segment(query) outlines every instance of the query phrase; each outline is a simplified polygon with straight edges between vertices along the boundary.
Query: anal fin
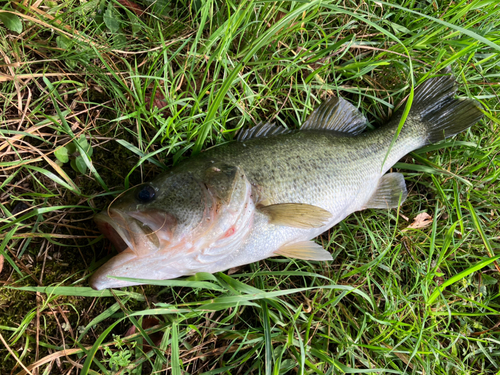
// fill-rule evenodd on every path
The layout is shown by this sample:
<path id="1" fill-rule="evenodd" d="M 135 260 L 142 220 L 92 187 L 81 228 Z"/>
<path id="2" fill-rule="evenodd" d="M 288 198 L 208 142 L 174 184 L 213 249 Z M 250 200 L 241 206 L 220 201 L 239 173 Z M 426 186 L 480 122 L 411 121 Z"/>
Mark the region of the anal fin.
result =
<path id="1" fill-rule="evenodd" d="M 273 224 L 306 229 L 313 228 L 318 228 L 324 226 L 332 216 L 330 212 L 320 207 L 312 205 L 299 203 L 281 203 L 283 204 L 261 205 L 256 206 L 258 209 L 269 217 L 269 222 Z"/>
<path id="2" fill-rule="evenodd" d="M 396 208 L 406 200 L 407 192 L 405 181 L 403 175 L 399 173 L 388 173 L 381 177 L 377 189 L 370 199 L 363 208 L 380 208 L 385 209 L 392 208 Z"/>
<path id="3" fill-rule="evenodd" d="M 311 241 L 305 241 L 301 242 L 297 242 L 285 245 L 281 247 L 273 253 L 287 257 L 308 260 L 327 261 L 333 259 L 331 254 L 324 249 L 319 245 Z"/>

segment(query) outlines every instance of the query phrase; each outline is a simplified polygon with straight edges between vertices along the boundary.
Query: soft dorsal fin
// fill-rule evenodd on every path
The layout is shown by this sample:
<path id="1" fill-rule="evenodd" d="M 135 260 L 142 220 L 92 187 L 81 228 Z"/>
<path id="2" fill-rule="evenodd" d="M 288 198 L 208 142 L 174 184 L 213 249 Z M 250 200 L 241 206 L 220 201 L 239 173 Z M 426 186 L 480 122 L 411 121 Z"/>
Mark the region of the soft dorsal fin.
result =
<path id="1" fill-rule="evenodd" d="M 406 200 L 407 192 L 405 181 L 403 175 L 399 173 L 388 173 L 381 177 L 377 189 L 370 199 L 363 208 L 380 208 L 385 209 L 392 208 L 396 208 Z"/>
<path id="2" fill-rule="evenodd" d="M 315 109 L 301 127 L 301 130 L 323 130 L 334 131 L 344 133 L 347 135 L 357 135 L 364 131 L 367 125 L 367 120 L 354 106 L 342 98 L 333 97 L 322 103 L 319 107 Z"/>
<path id="3" fill-rule="evenodd" d="M 311 228 L 318 228 L 324 226 L 332 216 L 330 212 L 320 207 L 312 205 L 299 203 L 284 203 L 280 204 L 274 204 L 265 206 L 261 204 L 257 206 L 258 210 L 269 216 L 269 222 L 273 224 L 306 229 Z"/>
<path id="4" fill-rule="evenodd" d="M 259 123 L 259 124 L 249 129 L 241 130 L 238 135 L 236 139 L 240 142 L 245 141 L 251 139 L 272 136 L 272 135 L 285 134 L 292 132 L 292 130 L 277 125 L 273 123 Z"/>
<path id="5" fill-rule="evenodd" d="M 333 259 L 331 254 L 324 249 L 319 245 L 311 241 L 303 241 L 284 245 L 275 251 L 273 252 L 277 255 L 281 255 L 286 257 L 307 260 L 327 261 Z"/>

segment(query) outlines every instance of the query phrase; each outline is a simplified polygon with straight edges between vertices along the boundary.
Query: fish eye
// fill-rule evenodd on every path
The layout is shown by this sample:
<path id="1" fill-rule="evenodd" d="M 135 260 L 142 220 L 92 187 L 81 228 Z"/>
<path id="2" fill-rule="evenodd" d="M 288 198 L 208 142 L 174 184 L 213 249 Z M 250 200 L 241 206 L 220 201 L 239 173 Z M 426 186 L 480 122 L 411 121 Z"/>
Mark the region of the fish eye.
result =
<path id="1" fill-rule="evenodd" d="M 136 194 L 136 198 L 141 202 L 143 203 L 147 203 L 151 201 L 155 198 L 156 192 L 154 188 L 152 186 L 148 185 L 144 185 L 139 187 Z"/>

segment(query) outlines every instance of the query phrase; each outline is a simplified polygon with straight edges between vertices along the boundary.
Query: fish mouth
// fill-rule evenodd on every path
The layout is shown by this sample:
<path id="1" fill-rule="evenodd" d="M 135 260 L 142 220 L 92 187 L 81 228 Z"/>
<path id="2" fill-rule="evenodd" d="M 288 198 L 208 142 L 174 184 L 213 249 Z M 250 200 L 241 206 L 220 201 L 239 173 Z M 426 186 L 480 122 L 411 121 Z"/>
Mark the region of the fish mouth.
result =
<path id="1" fill-rule="evenodd" d="M 160 247 L 171 240 L 171 230 L 174 219 L 169 215 L 159 210 L 152 209 L 143 211 L 138 211 L 126 212 L 116 209 L 111 209 L 106 212 L 102 212 L 94 216 L 94 220 L 98 228 L 113 244 L 119 253 L 129 248 L 139 256 L 146 255 L 156 252 Z"/>
<path id="2" fill-rule="evenodd" d="M 113 221 L 108 214 L 103 213 L 99 213 L 94 216 L 94 220 L 97 225 L 98 230 L 111 242 L 119 253 L 120 253 L 127 249 L 130 246 L 123 239 L 123 233 L 122 228 Z"/>
<path id="3" fill-rule="evenodd" d="M 97 214 L 93 217 L 98 229 L 113 243 L 119 254 L 112 258 L 94 273 L 90 280 L 90 284 L 93 288 L 98 290 L 110 287 L 126 286 L 120 284 L 119 280 L 112 280 L 107 277 L 108 275 L 127 276 L 121 272 L 115 272 L 123 269 L 127 263 L 153 255 L 161 249 L 170 245 L 172 238 L 172 234 L 175 223 L 175 219 L 170 215 L 159 210 L 153 209 L 142 211 L 130 211 L 126 212 L 118 209 L 112 209 Z M 129 282 L 125 285 L 132 285 Z"/>

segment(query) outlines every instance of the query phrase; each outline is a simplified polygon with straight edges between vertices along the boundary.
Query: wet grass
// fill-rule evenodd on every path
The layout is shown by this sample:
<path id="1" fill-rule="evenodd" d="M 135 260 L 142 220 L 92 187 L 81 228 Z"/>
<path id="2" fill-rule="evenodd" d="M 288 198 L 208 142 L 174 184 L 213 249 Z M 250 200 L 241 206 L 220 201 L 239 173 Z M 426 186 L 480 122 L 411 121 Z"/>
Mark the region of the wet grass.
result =
<path id="1" fill-rule="evenodd" d="M 500 254 L 499 126 L 498 109 L 500 7 L 494 1 L 310 2 L 137 1 L 143 12 L 122 1 L 13 1 L 3 6 L 0 28 L 0 253 L 5 260 L 0 278 L 0 373 L 65 374 L 235 373 L 252 374 L 318 373 L 493 374 L 499 372 L 499 268 L 494 261 Z M 333 253 L 334 262 L 311 262 L 275 258 L 242 267 L 231 274 L 199 274 L 196 278 L 164 281 L 155 285 L 97 292 L 88 288 L 87 279 L 114 251 L 96 230 L 91 216 L 106 207 L 117 194 L 203 149 L 232 140 L 238 129 L 269 120 L 297 129 L 316 105 L 331 95 L 341 95 L 360 108 L 375 128 L 384 123 L 415 85 L 449 65 L 460 85 L 460 95 L 480 100 L 487 116 L 471 129 L 454 138 L 408 155 L 396 166 L 406 177 L 410 197 L 399 210 L 369 210 L 354 214 L 317 239 Z M 417 230 L 409 227 L 418 214 L 426 212 L 433 222 Z M 64 146 L 69 152 L 68 163 L 57 162 Z M 8 13 L 10 29 L 22 23 L 22 33 L 5 28 Z"/>

